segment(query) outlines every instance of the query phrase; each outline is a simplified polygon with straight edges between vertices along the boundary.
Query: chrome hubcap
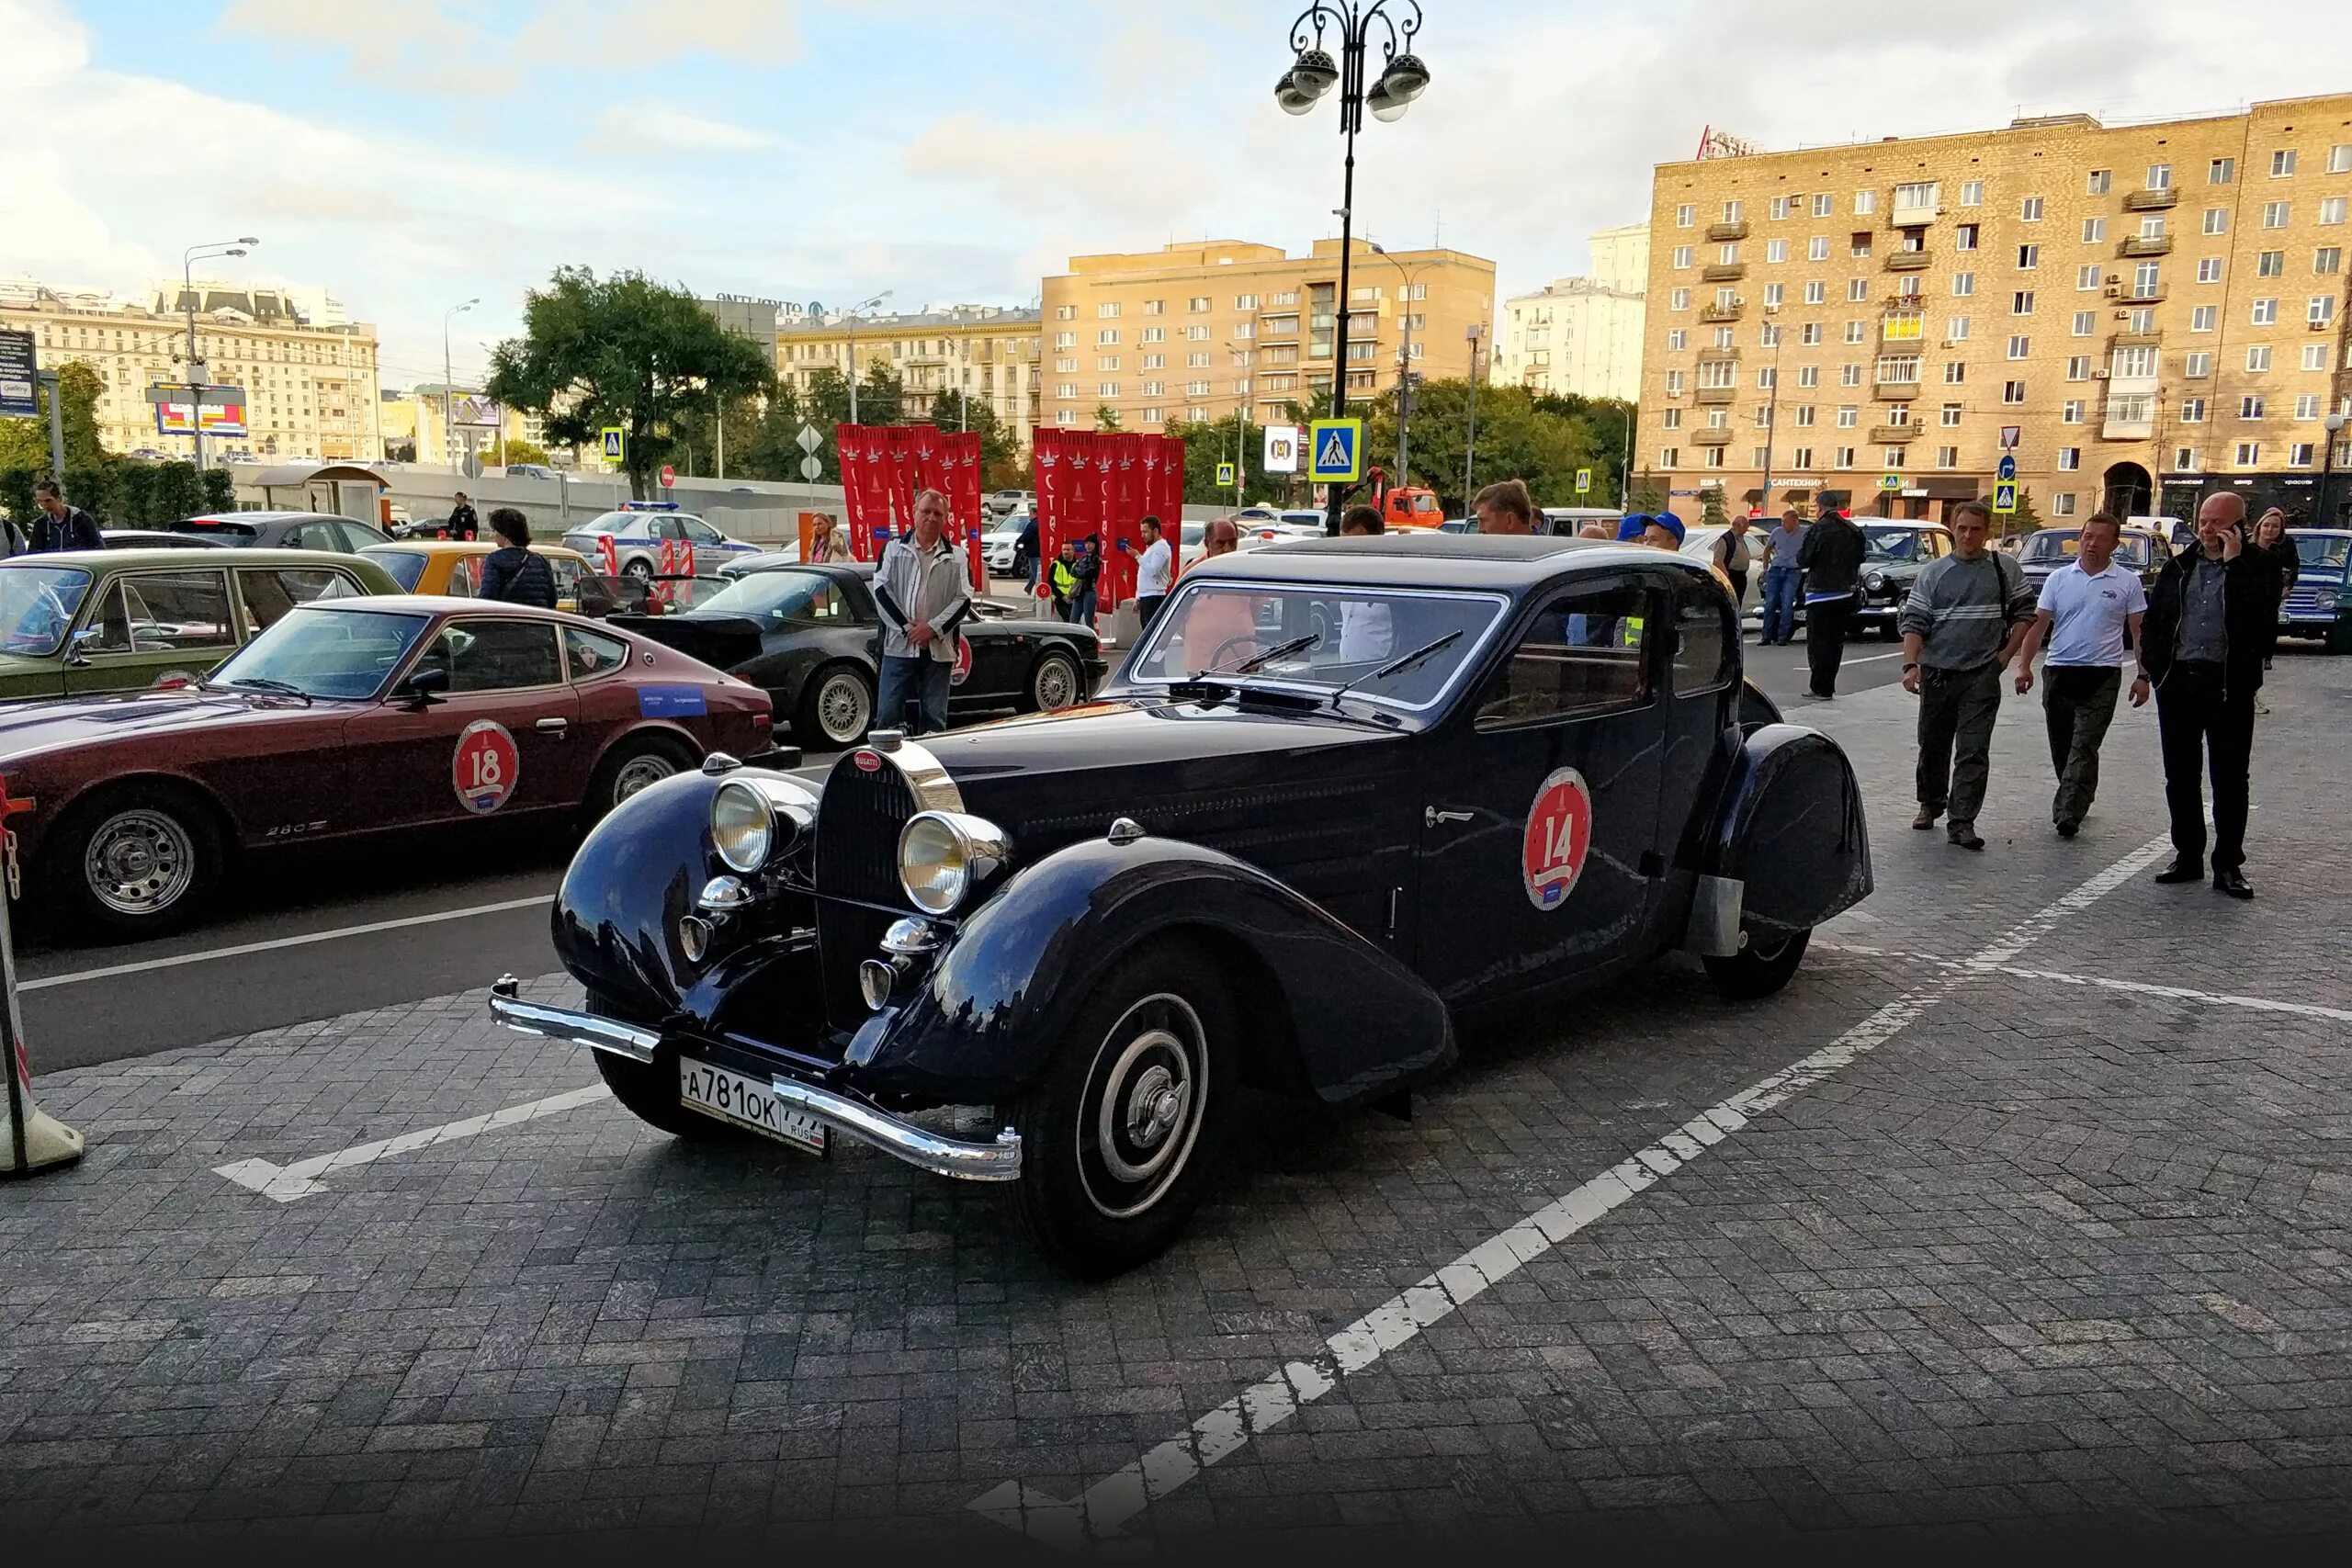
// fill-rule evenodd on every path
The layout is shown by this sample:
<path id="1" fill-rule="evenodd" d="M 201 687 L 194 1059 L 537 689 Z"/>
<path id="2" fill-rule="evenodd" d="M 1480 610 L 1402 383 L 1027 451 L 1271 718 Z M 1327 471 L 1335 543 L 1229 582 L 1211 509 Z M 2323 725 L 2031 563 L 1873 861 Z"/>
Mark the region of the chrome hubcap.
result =
<path id="1" fill-rule="evenodd" d="M 1068 664 L 1060 659 L 1049 659 L 1040 668 L 1036 676 L 1035 695 L 1040 710 L 1056 710 L 1070 705 L 1074 699 L 1075 679 Z"/>
<path id="2" fill-rule="evenodd" d="M 863 685 L 852 677 L 842 675 L 830 680 L 820 693 L 817 705 L 820 724 L 829 739 L 844 743 L 854 740 L 865 728 L 868 714 L 868 701 Z"/>
<path id="3" fill-rule="evenodd" d="M 1163 993 L 1146 998 L 1130 1009 L 1106 1037 L 1089 1078 L 1078 1125 L 1080 1178 L 1091 1203 L 1108 1218 L 1124 1219 L 1142 1213 L 1160 1200 L 1181 1174 L 1197 1138 L 1204 1108 L 1206 1044 L 1197 1014 L 1180 998 Z"/>
<path id="4" fill-rule="evenodd" d="M 614 795 L 616 802 L 626 800 L 645 788 L 671 775 L 677 770 L 667 758 L 649 755 L 633 759 L 622 767 L 616 780 Z"/>
<path id="5" fill-rule="evenodd" d="M 107 819 L 91 837 L 85 856 L 85 882 L 93 896 L 107 908 L 127 916 L 145 916 L 159 913 L 183 896 L 194 881 L 196 858 L 192 837 L 179 822 L 161 811 L 135 807 Z"/>

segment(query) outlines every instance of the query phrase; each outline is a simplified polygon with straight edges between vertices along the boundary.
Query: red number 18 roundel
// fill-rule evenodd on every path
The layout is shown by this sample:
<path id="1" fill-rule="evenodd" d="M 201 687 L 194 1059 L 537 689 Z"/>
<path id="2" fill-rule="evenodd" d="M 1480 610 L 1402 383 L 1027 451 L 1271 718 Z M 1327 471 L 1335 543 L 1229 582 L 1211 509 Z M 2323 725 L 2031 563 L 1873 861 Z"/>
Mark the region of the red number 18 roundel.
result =
<path id="1" fill-rule="evenodd" d="M 495 720 L 484 719 L 469 724 L 460 735 L 453 757 L 453 786 L 461 804 L 470 814 L 484 815 L 496 811 L 512 794 L 519 776 L 519 753 L 510 732 Z"/>
<path id="2" fill-rule="evenodd" d="M 1563 903 L 1579 877 L 1590 848 L 1593 807 L 1589 786 L 1577 769 L 1564 768 L 1547 776 L 1530 810 L 1522 848 L 1522 869 L 1525 888 L 1532 903 L 1541 909 L 1554 909 Z"/>

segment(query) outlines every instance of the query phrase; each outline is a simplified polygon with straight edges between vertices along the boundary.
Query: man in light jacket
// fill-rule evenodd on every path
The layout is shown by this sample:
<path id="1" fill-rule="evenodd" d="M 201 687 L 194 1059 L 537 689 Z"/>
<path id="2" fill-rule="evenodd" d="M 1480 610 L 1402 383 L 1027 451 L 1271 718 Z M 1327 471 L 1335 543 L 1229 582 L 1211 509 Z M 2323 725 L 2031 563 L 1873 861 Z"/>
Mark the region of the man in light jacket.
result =
<path id="1" fill-rule="evenodd" d="M 943 538 L 950 510 L 946 496 L 936 490 L 924 490 L 915 499 L 911 534 L 892 539 L 884 550 L 873 586 L 883 626 L 876 727 L 904 727 L 910 734 L 920 735 L 945 729 L 952 672 L 956 663 L 960 625 L 972 611 L 971 596 L 965 562 Z"/>

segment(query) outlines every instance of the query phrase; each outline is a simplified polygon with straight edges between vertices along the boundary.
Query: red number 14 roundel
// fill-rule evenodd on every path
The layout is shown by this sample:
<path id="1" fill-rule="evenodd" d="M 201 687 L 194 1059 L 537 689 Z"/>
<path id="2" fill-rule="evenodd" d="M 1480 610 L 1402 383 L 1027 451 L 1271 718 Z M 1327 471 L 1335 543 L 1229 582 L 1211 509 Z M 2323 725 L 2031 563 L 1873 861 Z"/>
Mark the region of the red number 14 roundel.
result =
<path id="1" fill-rule="evenodd" d="M 1522 869 L 1525 888 L 1532 903 L 1541 909 L 1557 908 L 1566 899 L 1583 870 L 1590 847 L 1593 807 L 1589 787 L 1577 769 L 1558 769 L 1547 778 L 1530 809 L 1522 848 Z"/>
<path id="2" fill-rule="evenodd" d="M 484 719 L 470 723 L 460 735 L 453 757 L 453 786 L 462 805 L 470 814 L 484 815 L 496 811 L 511 795 L 519 777 L 519 755 L 511 733 L 495 720 Z"/>

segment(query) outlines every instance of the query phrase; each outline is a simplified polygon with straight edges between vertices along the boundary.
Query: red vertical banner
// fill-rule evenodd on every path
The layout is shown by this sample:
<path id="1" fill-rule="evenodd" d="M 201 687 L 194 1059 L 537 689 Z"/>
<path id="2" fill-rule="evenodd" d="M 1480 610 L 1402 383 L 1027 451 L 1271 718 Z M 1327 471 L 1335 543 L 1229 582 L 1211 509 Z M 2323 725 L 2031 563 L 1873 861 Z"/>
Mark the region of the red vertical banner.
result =
<path id="1" fill-rule="evenodd" d="M 1095 468 L 1100 437 L 1091 432 L 1070 431 L 1062 437 L 1067 473 L 1062 541 L 1074 544 L 1096 531 L 1099 515 L 1099 480 Z"/>
<path id="2" fill-rule="evenodd" d="M 911 431 L 904 426 L 880 427 L 889 511 L 888 536 L 893 539 L 902 536 L 910 526 L 913 497 L 915 490 L 913 466 L 915 461 Z"/>
<path id="3" fill-rule="evenodd" d="M 947 468 L 947 449 L 941 433 L 932 424 L 905 426 L 909 445 L 910 479 L 914 490 L 935 489 L 945 494 L 952 494 Z M 947 536 L 953 543 L 961 536 L 951 525 Z"/>
<path id="4" fill-rule="evenodd" d="M 1039 566 L 1038 596 L 1047 594 L 1051 563 L 1057 558 L 1068 473 L 1062 448 L 1062 434 L 1057 428 L 1039 426 L 1033 432 L 1033 484 L 1036 498 L 1035 510 Z"/>
<path id="5" fill-rule="evenodd" d="M 1175 570 L 1181 570 L 1183 549 L 1182 522 L 1184 500 L 1186 449 L 1182 439 L 1162 436 L 1157 441 L 1161 457 L 1159 500 L 1154 511 L 1161 519 L 1171 554 L 1171 582 Z"/>
<path id="6" fill-rule="evenodd" d="M 1114 464 L 1110 513 L 1103 538 L 1105 589 L 1102 596 L 1107 609 L 1132 597 L 1137 550 L 1140 547 L 1139 517 L 1144 510 L 1148 475 L 1142 462 L 1147 435 L 1121 434 L 1109 438 Z"/>
<path id="7" fill-rule="evenodd" d="M 868 509 L 865 430 L 862 426 L 839 423 L 835 435 L 840 471 L 844 495 L 844 508 L 851 558 L 861 561 L 873 559 L 872 535 L 874 521 Z"/>
<path id="8" fill-rule="evenodd" d="M 943 436 L 947 447 L 946 465 L 950 480 L 946 486 L 956 523 L 966 544 L 975 593 L 985 593 L 989 583 L 982 543 L 983 521 L 981 479 L 981 439 L 978 433 L 963 432 Z"/>

